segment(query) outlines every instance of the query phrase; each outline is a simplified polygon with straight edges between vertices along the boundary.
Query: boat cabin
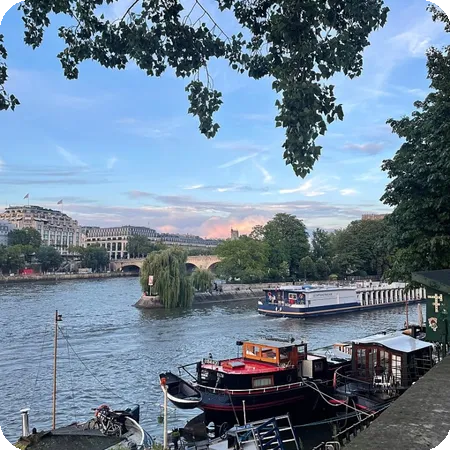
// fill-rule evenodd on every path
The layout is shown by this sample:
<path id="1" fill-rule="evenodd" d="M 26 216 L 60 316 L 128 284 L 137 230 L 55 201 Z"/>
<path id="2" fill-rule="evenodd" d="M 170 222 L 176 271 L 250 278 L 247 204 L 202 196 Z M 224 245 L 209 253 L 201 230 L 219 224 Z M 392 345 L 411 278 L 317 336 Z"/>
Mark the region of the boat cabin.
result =
<path id="1" fill-rule="evenodd" d="M 279 366 L 297 366 L 299 362 L 307 359 L 307 343 L 295 344 L 288 344 L 284 342 L 272 341 L 262 341 L 257 343 L 251 342 L 244 342 L 242 354 L 244 360 L 258 361 Z"/>
<path id="2" fill-rule="evenodd" d="M 359 379 L 394 386 L 398 388 L 404 387 L 408 387 L 430 369 L 432 364 L 432 344 L 411 337 L 402 333 L 397 334 L 379 335 L 365 338 L 353 343 L 352 348 L 352 372 Z"/>
<path id="3" fill-rule="evenodd" d="M 284 385 L 297 382 L 301 373 L 302 363 L 306 362 L 308 358 L 306 343 L 297 344 L 272 340 L 265 340 L 256 342 L 239 342 L 242 347 L 242 356 L 240 357 L 217 361 L 212 359 L 205 359 L 198 365 L 197 372 L 198 384 L 217 389 L 256 389 Z"/>

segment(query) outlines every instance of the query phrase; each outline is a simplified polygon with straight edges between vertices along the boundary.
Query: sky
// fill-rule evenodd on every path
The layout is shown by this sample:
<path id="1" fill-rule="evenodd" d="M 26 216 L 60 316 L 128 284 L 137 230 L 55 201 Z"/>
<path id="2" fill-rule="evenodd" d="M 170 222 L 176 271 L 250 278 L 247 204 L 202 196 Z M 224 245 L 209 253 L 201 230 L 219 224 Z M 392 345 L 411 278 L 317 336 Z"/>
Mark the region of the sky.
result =
<path id="1" fill-rule="evenodd" d="M 186 233 L 209 237 L 229 237 L 231 227 L 247 234 L 257 224 L 263 224 L 279 212 L 293 214 L 303 220 L 309 230 L 319 227 L 329 230 L 344 227 L 365 213 L 386 213 L 390 209 L 379 201 L 388 180 L 380 168 L 382 161 L 393 157 L 401 142 L 385 123 L 389 117 L 398 118 L 413 112 L 413 101 L 424 99 L 430 82 L 426 78 L 426 49 L 432 45 L 441 46 L 446 43 L 442 24 L 433 23 L 425 0 L 393 0 L 386 3 L 391 8 L 385 28 L 370 34 L 371 45 L 364 53 L 364 68 L 361 78 L 350 80 L 339 74 L 333 80 L 337 101 L 343 104 L 345 121 L 330 124 L 327 135 L 320 141 L 323 152 L 312 173 L 304 179 L 298 178 L 282 158 L 283 130 L 275 128 L 276 96 L 268 79 L 256 81 L 234 72 L 223 62 L 215 62 L 209 67 L 215 87 L 223 93 L 223 104 L 216 116 L 221 128 L 214 139 L 206 139 L 198 130 L 198 121 L 187 113 L 189 105 L 184 88 L 187 80 L 178 80 L 170 70 L 159 78 L 149 78 L 132 63 L 123 71 L 106 69 L 90 61 L 81 64 L 79 80 L 65 80 L 57 55 L 64 47 L 57 35 L 57 25 L 50 27 L 40 48 L 33 50 L 24 44 L 21 16 L 15 7 L 8 11 L 0 26 L 8 53 L 9 79 L 5 88 L 19 98 L 21 105 L 13 112 L 0 112 L 0 212 L 4 206 L 25 204 L 24 196 L 29 193 L 31 203 L 60 210 L 59 200 L 63 199 L 63 210 L 82 225 L 117 226 L 129 224 L 148 226 L 162 232 Z M 113 17 L 120 17 L 132 0 L 120 0 L 107 11 Z M 224 30 L 236 31 L 230 17 L 218 15 L 217 19 Z"/>

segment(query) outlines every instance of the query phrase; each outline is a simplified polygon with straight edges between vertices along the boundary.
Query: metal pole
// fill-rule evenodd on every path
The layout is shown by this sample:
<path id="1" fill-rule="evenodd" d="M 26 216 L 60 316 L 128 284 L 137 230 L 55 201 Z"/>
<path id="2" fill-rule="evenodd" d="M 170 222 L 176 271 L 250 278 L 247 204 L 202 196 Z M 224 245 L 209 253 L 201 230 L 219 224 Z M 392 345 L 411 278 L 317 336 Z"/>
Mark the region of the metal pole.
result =
<path id="1" fill-rule="evenodd" d="M 163 444 L 164 450 L 168 449 L 168 445 L 167 426 L 167 387 L 164 383 L 163 390 L 164 388 L 164 439 Z"/>
<path id="2" fill-rule="evenodd" d="M 58 328 L 58 312 L 56 309 L 55 316 L 55 325 L 54 346 L 54 350 L 53 373 L 53 394 L 52 417 L 52 429 L 54 430 L 56 427 L 56 395 L 57 381 L 56 383 L 57 377 L 57 349 L 58 331 L 57 326 Z"/>
<path id="3" fill-rule="evenodd" d="M 247 424 L 246 415 L 245 400 L 242 401 L 243 407 L 243 411 L 244 425 L 246 425 Z"/>

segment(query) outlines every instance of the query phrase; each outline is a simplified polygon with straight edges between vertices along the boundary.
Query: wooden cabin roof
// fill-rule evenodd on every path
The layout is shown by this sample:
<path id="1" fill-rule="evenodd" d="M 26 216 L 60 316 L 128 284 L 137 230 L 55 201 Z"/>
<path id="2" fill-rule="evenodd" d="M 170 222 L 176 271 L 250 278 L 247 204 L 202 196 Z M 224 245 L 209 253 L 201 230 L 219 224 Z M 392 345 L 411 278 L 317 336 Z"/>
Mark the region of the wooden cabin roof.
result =
<path id="1" fill-rule="evenodd" d="M 449 294 L 450 294 L 450 269 L 443 269 L 445 270 L 426 271 L 416 272 L 412 273 L 412 280 L 432 289 Z"/>
<path id="2" fill-rule="evenodd" d="M 298 345 L 303 344 L 303 341 L 302 343 L 298 342 L 299 343 L 293 342 L 294 343 L 280 341 L 270 340 L 260 340 L 256 341 L 245 341 L 244 344 L 263 346 L 280 349 L 287 348 Z"/>

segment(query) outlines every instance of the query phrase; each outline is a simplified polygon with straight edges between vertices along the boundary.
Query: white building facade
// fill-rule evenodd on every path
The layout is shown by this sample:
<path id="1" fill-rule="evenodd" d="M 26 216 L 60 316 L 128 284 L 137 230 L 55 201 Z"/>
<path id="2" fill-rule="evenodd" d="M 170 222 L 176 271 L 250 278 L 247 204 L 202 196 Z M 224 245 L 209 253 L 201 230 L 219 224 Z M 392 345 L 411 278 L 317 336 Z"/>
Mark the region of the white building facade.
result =
<path id="1" fill-rule="evenodd" d="M 160 242 L 168 246 L 181 246 L 189 248 L 211 248 L 217 246 L 221 240 L 204 239 L 198 236 L 170 234 L 156 232 L 156 230 L 146 227 L 135 226 L 127 225 L 128 226 L 106 228 L 90 227 L 82 227 L 83 233 L 82 240 L 83 246 L 98 245 L 106 248 L 111 260 L 124 259 L 128 258 L 127 244 L 128 240 L 131 236 L 145 236 L 149 241 L 156 242 Z"/>
<path id="2" fill-rule="evenodd" d="M 69 255 L 69 246 L 81 246 L 81 228 L 78 224 L 78 222 L 62 212 L 32 205 L 26 206 L 11 206 L 5 209 L 4 213 L 0 213 L 0 220 L 6 220 L 18 229 L 27 228 L 34 228 L 40 233 L 42 240 L 42 245 L 51 246 L 55 248 L 63 255 Z"/>

